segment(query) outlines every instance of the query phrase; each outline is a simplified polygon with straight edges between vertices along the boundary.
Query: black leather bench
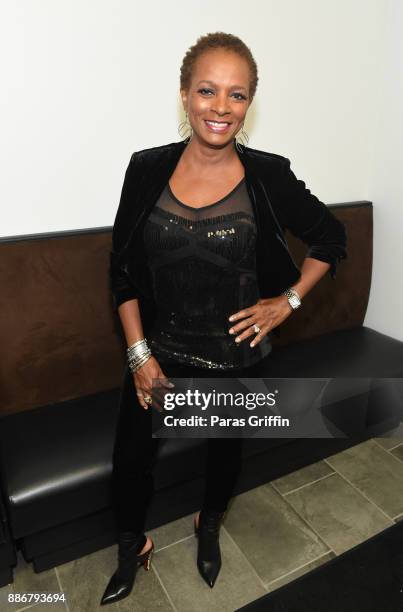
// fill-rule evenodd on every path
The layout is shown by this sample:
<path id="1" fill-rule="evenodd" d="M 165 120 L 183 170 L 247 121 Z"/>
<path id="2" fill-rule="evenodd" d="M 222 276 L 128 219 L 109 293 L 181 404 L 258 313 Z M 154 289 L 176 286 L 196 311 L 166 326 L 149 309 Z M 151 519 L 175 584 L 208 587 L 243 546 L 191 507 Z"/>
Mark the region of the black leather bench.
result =
<path id="1" fill-rule="evenodd" d="M 1 300 L 6 345 L 10 348 L 3 366 L 0 430 L 0 479 L 4 508 L 0 507 L 4 535 L 0 539 L 0 577 L 4 584 L 12 579 L 11 567 L 15 564 L 15 550 L 20 547 L 27 562 L 32 560 L 35 571 L 42 571 L 112 544 L 116 537 L 111 501 L 111 461 L 121 385 L 125 371 L 125 345 L 116 313 L 112 312 L 108 283 L 108 260 L 111 228 L 0 239 L 0 277 L 5 291 Z M 403 376 L 403 343 L 363 325 L 370 287 L 372 252 L 372 205 L 368 202 L 332 206 L 335 213 L 346 225 L 350 243 L 349 257 L 339 268 L 336 280 L 323 279 L 304 300 L 304 305 L 281 328 L 266 377 L 346 377 L 354 388 L 356 378 L 399 378 Z M 242 492 L 307 465 L 375 435 L 379 435 L 399 425 L 403 395 L 400 384 L 393 399 L 373 393 L 346 393 L 346 399 L 330 398 L 328 408 L 347 437 L 334 439 L 247 439 L 244 446 L 244 466 L 236 492 Z M 155 472 L 156 494 L 148 516 L 147 528 L 155 527 L 199 509 L 203 485 L 205 443 L 197 439 L 163 441 Z M 289 246 L 297 263 L 301 264 L 306 247 L 289 235 Z"/>

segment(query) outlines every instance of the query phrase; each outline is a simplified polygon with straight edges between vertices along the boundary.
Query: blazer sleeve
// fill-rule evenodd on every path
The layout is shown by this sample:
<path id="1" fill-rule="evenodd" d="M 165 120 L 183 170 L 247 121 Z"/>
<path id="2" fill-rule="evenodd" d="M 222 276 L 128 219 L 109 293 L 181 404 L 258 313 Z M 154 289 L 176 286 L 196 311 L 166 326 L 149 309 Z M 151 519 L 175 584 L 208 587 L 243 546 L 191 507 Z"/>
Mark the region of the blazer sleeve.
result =
<path id="1" fill-rule="evenodd" d="M 119 203 L 112 231 L 112 246 L 110 252 L 109 279 L 110 283 L 110 288 L 113 299 L 113 306 L 115 311 L 123 302 L 139 297 L 139 292 L 127 272 L 127 267 L 122 258 L 123 253 L 131 232 L 133 220 L 133 208 L 135 204 L 135 192 L 141 164 L 138 153 L 133 153 L 126 170 Z"/>
<path id="2" fill-rule="evenodd" d="M 295 236 L 302 240 L 309 247 L 306 256 L 320 260 L 330 264 L 329 273 L 332 279 L 336 279 L 336 269 L 339 262 L 347 257 L 347 235 L 345 225 L 331 212 L 327 206 L 314 195 L 310 191 L 306 186 L 304 181 L 297 179 L 291 168 L 290 160 L 284 157 L 285 161 L 282 171 L 281 200 L 285 225 L 291 232 Z"/>

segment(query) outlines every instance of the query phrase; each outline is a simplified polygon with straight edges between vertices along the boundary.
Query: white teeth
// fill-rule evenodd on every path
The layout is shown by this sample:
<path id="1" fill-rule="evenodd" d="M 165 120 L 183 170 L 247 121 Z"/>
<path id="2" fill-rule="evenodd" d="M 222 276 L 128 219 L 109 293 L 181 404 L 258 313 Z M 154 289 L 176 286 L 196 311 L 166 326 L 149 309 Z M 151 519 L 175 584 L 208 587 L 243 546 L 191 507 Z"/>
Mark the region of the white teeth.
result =
<path id="1" fill-rule="evenodd" d="M 219 126 L 229 125 L 229 123 L 227 122 L 221 122 L 209 121 L 205 121 L 209 124 Z"/>

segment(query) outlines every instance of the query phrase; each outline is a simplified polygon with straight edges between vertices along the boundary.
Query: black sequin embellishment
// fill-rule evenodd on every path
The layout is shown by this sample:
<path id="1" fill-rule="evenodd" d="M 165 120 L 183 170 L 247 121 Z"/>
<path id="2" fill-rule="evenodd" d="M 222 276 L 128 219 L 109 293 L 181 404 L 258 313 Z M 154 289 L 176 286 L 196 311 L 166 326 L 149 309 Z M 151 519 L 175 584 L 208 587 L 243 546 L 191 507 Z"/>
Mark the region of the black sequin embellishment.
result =
<path id="1" fill-rule="evenodd" d="M 256 225 L 244 178 L 236 188 L 226 197 L 216 203 L 196 208 L 180 203 L 173 194 L 167 184 L 146 221 L 144 228 L 144 243 L 152 276 L 154 296 L 158 310 L 156 321 L 147 339 L 152 352 L 161 363 L 174 362 L 214 369 L 227 370 L 243 368 L 259 361 L 271 351 L 270 334 L 254 347 L 248 346 L 255 333 L 238 344 L 228 331 L 233 324 L 227 318 L 242 309 L 255 304 L 259 297 L 256 275 Z"/>

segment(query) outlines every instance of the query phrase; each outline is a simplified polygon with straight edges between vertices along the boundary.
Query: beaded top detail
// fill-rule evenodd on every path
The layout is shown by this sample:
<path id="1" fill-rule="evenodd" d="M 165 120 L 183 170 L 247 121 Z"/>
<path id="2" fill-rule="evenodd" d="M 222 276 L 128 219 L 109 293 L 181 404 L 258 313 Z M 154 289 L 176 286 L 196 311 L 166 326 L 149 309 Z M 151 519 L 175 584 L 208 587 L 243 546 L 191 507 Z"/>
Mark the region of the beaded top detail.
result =
<path id="1" fill-rule="evenodd" d="M 254 305 L 259 298 L 256 274 L 256 225 L 244 177 L 231 192 L 217 202 L 197 208 L 181 203 L 173 193 L 168 183 L 155 204 L 144 226 L 144 243 L 151 272 L 154 296 L 157 307 L 157 318 L 146 340 L 152 352 L 160 363 L 173 362 L 214 369 L 227 370 L 242 368 L 256 363 L 271 351 L 270 332 L 254 347 L 249 346 L 256 333 L 239 343 L 234 342 L 237 334 L 232 335 L 227 332 L 235 323 L 228 322 L 228 317 L 242 309 Z"/>

